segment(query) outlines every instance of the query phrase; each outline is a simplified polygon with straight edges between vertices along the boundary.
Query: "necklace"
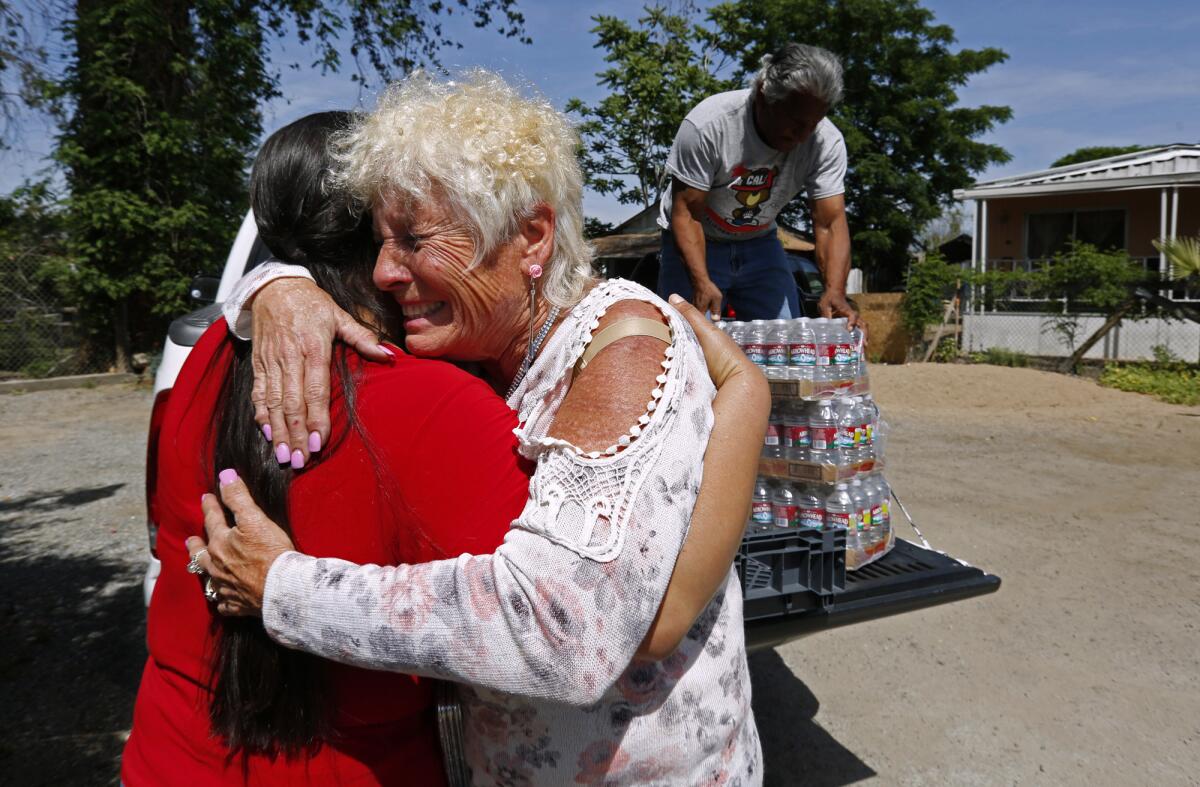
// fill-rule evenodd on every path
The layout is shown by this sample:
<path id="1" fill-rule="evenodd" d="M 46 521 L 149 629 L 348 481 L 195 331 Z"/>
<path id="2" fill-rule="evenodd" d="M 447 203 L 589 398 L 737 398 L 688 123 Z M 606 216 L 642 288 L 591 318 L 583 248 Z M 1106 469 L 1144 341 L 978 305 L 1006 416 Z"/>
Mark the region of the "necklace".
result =
<path id="1" fill-rule="evenodd" d="M 550 311 L 549 316 L 536 335 L 531 341 L 526 355 L 512 383 L 505 396 L 506 400 L 512 397 L 531 367 L 542 344 L 561 310 L 559 306 L 553 306 Z"/>

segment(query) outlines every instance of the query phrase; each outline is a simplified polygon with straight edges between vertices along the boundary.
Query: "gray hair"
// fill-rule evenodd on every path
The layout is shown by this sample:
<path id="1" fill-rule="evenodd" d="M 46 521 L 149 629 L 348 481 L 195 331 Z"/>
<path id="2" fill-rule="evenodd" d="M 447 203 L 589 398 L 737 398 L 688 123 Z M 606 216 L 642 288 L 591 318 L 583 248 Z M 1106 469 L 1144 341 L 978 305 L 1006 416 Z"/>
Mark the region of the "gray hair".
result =
<path id="1" fill-rule="evenodd" d="M 473 235 L 476 247 L 476 264 L 514 235 L 539 204 L 549 205 L 555 211 L 555 243 L 541 286 L 544 297 L 556 306 L 573 307 L 593 275 L 591 249 L 583 237 L 582 195 L 583 177 L 577 158 L 578 135 L 566 117 L 542 97 L 527 98 L 495 73 L 473 69 L 454 81 L 418 71 L 386 89 L 373 113 L 357 117 L 349 129 L 333 137 L 331 147 L 336 164 L 330 180 L 333 187 L 345 188 L 366 207 L 373 207 L 383 200 L 417 200 L 442 199 Z"/>
<path id="2" fill-rule="evenodd" d="M 843 70 L 839 58 L 828 50 L 816 46 L 789 43 L 772 55 L 765 55 L 760 62 L 761 67 L 753 82 L 754 86 L 761 86 L 765 99 L 770 103 L 776 103 L 797 92 L 813 96 L 831 108 L 841 100 L 843 92 Z"/>

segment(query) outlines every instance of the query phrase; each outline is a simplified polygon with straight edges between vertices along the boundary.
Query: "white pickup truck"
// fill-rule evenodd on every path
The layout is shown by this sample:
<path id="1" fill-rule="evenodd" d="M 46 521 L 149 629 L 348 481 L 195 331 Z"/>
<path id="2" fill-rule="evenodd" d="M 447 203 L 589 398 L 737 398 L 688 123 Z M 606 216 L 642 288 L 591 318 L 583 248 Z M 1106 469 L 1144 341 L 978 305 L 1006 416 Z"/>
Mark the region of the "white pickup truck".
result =
<path id="1" fill-rule="evenodd" d="M 854 572 L 845 572 L 844 554 L 828 554 L 813 546 L 814 540 L 795 533 L 782 532 L 748 535 L 738 558 L 745 594 L 746 643 L 749 650 L 773 646 L 821 630 L 883 617 L 993 592 L 999 588 L 1000 578 L 939 553 L 898 538 L 891 554 Z M 271 256 L 258 238 L 253 217 L 247 213 L 219 276 L 202 276 L 193 281 L 192 298 L 202 308 L 177 318 L 170 326 L 156 376 L 147 455 L 146 492 L 150 554 L 144 585 L 145 602 L 149 604 L 160 566 L 155 550 L 157 513 L 155 468 L 161 419 L 175 381 L 187 355 L 205 330 L 223 315 L 220 306 L 242 274 Z M 815 573 L 822 573 L 821 588 L 815 588 Z"/>

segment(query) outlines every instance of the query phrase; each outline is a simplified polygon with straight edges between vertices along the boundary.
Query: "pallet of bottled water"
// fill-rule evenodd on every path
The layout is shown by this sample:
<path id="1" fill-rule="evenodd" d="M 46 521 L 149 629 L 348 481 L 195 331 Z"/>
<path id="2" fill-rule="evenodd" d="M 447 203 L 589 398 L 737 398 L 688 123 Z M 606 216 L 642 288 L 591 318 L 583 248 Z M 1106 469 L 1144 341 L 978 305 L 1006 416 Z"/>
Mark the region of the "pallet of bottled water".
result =
<path id="1" fill-rule="evenodd" d="M 778 397 L 813 399 L 864 393 L 869 389 L 861 330 L 848 328 L 846 318 L 788 319 L 723 322 L 718 324 L 764 372 L 770 382 L 772 395 Z"/>
<path id="2" fill-rule="evenodd" d="M 805 319 L 730 323 L 725 328 L 772 383 L 773 404 L 760 463 L 747 540 L 785 539 L 792 531 L 805 530 L 815 534 L 833 532 L 844 533 L 845 567 L 851 571 L 879 559 L 894 546 L 890 512 L 891 491 L 883 474 L 886 429 L 870 391 L 861 333 L 846 329 L 846 320 Z M 743 579 L 744 590 L 754 590 Z"/>

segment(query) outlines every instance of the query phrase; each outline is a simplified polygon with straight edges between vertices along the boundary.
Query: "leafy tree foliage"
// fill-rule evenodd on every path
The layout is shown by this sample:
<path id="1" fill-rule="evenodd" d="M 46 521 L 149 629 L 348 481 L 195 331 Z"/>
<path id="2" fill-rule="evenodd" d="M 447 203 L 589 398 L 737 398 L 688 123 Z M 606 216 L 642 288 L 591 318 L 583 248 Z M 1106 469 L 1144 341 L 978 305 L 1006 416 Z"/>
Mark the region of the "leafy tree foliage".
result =
<path id="1" fill-rule="evenodd" d="M 438 51 L 451 44 L 439 21 L 454 11 L 468 14 L 478 27 L 493 27 L 506 36 L 521 36 L 523 21 L 512 0 L 458 0 L 454 2 L 404 3 L 370 0 L 75 0 L 73 13 L 62 26 L 72 56 L 64 74 L 46 92 L 63 120 L 55 156 L 66 172 L 69 249 L 75 260 L 71 285 L 98 336 L 113 339 L 118 368 L 127 368 L 131 347 L 157 344 L 167 319 L 184 309 L 187 280 L 194 274 L 220 266 L 246 206 L 245 170 L 262 130 L 260 105 L 279 94 L 279 73 L 269 58 L 270 43 L 293 30 L 314 49 L 314 66 L 330 71 L 342 67 L 339 46 L 346 36 L 360 81 L 372 73 L 385 78 L 420 65 L 436 65 Z"/>
<path id="2" fill-rule="evenodd" d="M 1051 167 L 1065 166 L 1139 151 L 1149 149 L 1147 146 L 1131 145 L 1127 146 L 1101 146 L 1083 147 L 1061 157 L 1052 163 Z"/>
<path id="3" fill-rule="evenodd" d="M 999 48 L 955 49 L 954 30 L 936 22 L 933 13 L 914 0 L 733 0 L 712 8 L 710 15 L 721 49 L 738 58 L 745 76 L 754 73 L 762 56 L 791 41 L 822 46 L 841 56 L 845 71 L 845 97 L 829 116 L 845 136 L 849 161 L 846 198 L 855 261 L 872 275 L 877 285 L 889 284 L 901 275 L 916 234 L 951 203 L 953 190 L 968 186 L 977 172 L 1011 157 L 1002 147 L 977 141 L 980 136 L 1011 117 L 1011 109 L 999 106 L 961 107 L 957 92 L 971 77 L 1008 58 Z M 806 204 L 794 203 L 785 219 L 805 223 Z"/>
<path id="4" fill-rule="evenodd" d="M 599 84 L 610 89 L 610 95 L 591 107 L 576 98 L 568 102 L 566 111 L 577 113 L 582 120 L 579 127 L 583 142 L 580 160 L 589 186 L 601 194 L 614 194 L 621 203 L 647 207 L 659 199 L 667 155 L 679 126 L 688 111 L 706 96 L 728 89 L 732 84 L 715 77 L 721 64 L 712 62 L 711 34 L 691 22 L 689 13 L 675 14 L 662 7 L 647 7 L 635 26 L 613 16 L 595 15 L 596 48 L 607 50 L 605 61 L 612 65 L 598 74 Z"/>

